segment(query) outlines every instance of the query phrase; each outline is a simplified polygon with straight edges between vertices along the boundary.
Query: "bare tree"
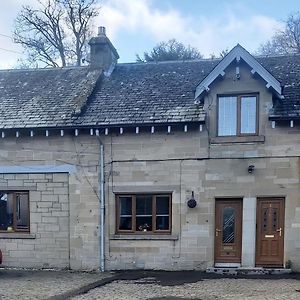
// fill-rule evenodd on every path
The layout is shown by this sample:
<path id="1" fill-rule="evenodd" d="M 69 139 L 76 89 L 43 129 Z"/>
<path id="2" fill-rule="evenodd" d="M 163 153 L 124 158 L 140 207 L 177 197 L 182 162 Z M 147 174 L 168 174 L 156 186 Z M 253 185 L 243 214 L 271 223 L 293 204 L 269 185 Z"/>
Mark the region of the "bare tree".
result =
<path id="1" fill-rule="evenodd" d="M 15 42 L 20 43 L 25 49 L 28 55 L 28 59 L 29 63 L 35 63 L 40 60 L 45 66 L 58 67 L 73 64 L 80 66 L 86 47 L 88 41 L 91 34 L 91 22 L 94 17 L 98 15 L 98 0 L 45 0 L 47 1 L 38 0 L 39 8 L 33 8 L 29 6 L 24 6 L 17 17 L 15 24 L 14 36 Z"/>
<path id="2" fill-rule="evenodd" d="M 199 59 L 203 57 L 201 53 L 197 49 L 190 46 L 190 45 L 186 46 L 179 42 L 174 39 L 168 40 L 170 41 L 160 43 L 156 46 L 153 49 L 150 53 L 144 52 L 144 56 L 142 59 L 137 53 L 136 57 L 137 57 L 136 61 L 139 62 L 162 61 L 177 60 L 188 60 Z"/>
<path id="3" fill-rule="evenodd" d="M 281 54 L 296 53 L 300 53 L 300 12 L 289 15 L 285 23 L 285 29 L 277 31 L 271 39 L 271 40 L 266 42 L 266 43 L 261 45 L 258 51 L 259 54 L 269 55 L 272 54 Z"/>

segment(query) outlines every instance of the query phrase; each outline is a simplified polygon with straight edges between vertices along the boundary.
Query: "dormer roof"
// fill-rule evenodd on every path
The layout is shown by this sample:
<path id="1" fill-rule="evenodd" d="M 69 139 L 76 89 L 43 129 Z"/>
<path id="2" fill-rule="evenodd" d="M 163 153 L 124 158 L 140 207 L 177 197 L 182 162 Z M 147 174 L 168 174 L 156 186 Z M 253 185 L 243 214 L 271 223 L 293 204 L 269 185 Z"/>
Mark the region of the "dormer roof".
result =
<path id="1" fill-rule="evenodd" d="M 266 87 L 273 90 L 279 98 L 283 98 L 282 93 L 282 88 L 280 82 L 266 69 L 246 50 L 239 44 L 237 44 L 215 67 L 201 82 L 197 85 L 195 93 L 195 99 L 203 97 L 205 93 L 209 91 L 211 84 L 220 76 L 224 77 L 226 68 L 235 60 L 238 64 L 241 59 L 247 64 L 251 67 L 251 74 L 258 74 L 266 83 Z"/>

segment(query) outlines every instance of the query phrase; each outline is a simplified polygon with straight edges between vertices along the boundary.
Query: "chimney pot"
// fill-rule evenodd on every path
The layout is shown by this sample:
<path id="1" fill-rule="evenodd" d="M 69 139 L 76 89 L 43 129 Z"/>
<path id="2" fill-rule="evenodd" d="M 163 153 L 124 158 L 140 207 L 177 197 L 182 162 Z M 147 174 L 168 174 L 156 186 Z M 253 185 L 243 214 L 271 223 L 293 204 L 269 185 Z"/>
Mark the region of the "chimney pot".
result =
<path id="1" fill-rule="evenodd" d="M 106 28 L 104 26 L 100 26 L 99 28 L 98 26 L 98 36 L 104 35 L 105 37 L 106 33 Z"/>

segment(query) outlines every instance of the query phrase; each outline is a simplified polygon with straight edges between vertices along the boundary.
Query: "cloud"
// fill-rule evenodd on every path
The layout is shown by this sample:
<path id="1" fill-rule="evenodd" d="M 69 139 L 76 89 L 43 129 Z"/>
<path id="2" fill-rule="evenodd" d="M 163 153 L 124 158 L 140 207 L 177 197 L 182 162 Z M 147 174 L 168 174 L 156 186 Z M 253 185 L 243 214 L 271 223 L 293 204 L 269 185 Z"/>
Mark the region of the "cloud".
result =
<path id="1" fill-rule="evenodd" d="M 152 40 L 158 42 L 175 38 L 180 41 L 198 48 L 206 57 L 213 53 L 218 53 L 227 48 L 231 48 L 238 43 L 242 44 L 250 51 L 255 51 L 259 45 L 269 39 L 274 33 L 276 29 L 281 28 L 283 24 L 268 16 L 250 13 L 249 10 L 241 5 L 237 5 L 235 8 L 231 5 L 221 13 L 214 15 L 211 14 L 207 15 L 182 15 L 178 10 L 171 8 L 168 10 L 159 10 L 155 8 L 151 0 L 111 0 L 105 2 L 102 6 L 99 18 L 99 22 L 107 27 L 109 37 L 111 37 L 113 41 L 120 32 L 125 32 L 138 35 L 140 33 L 147 36 Z"/>

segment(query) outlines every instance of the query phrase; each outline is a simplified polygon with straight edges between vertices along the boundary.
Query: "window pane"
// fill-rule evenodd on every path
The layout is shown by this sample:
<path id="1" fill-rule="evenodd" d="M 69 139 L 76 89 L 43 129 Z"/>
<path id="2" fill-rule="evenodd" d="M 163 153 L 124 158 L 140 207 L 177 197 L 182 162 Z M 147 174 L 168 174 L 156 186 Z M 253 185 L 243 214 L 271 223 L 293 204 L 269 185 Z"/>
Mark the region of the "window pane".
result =
<path id="1" fill-rule="evenodd" d="M 137 195 L 136 198 L 136 230 L 139 231 L 152 231 L 152 195 Z"/>
<path id="2" fill-rule="evenodd" d="M 132 217 L 120 217 L 119 230 L 132 230 Z"/>
<path id="3" fill-rule="evenodd" d="M 236 135 L 237 133 L 237 97 L 232 96 L 234 97 L 219 97 L 219 101 L 218 122 L 218 135 L 221 136 L 229 136 Z"/>
<path id="4" fill-rule="evenodd" d="M 136 220 L 136 231 L 152 231 L 152 216 L 150 217 L 138 217 L 137 215 Z"/>
<path id="5" fill-rule="evenodd" d="M 131 196 L 125 197 L 125 196 L 123 197 L 119 197 L 120 205 L 120 213 L 122 216 L 125 215 L 131 216 L 132 214 L 132 200 Z"/>
<path id="6" fill-rule="evenodd" d="M 136 198 L 136 215 L 139 216 L 152 216 L 152 195 L 137 195 Z"/>
<path id="7" fill-rule="evenodd" d="M 16 225 L 17 229 L 21 230 L 25 230 L 29 229 L 29 203 L 28 194 L 16 194 Z"/>
<path id="8" fill-rule="evenodd" d="M 251 97 L 247 96 L 249 97 L 242 97 L 241 100 L 241 133 L 247 134 L 256 133 L 256 123 L 257 113 L 256 109 L 257 109 L 256 97 L 252 96 Z"/>
<path id="9" fill-rule="evenodd" d="M 132 230 L 132 197 L 130 196 L 121 196 L 123 197 L 119 197 L 120 213 L 119 226 L 119 230 Z"/>
<path id="10" fill-rule="evenodd" d="M 156 230 L 169 230 L 169 216 L 157 216 L 156 219 Z"/>
<path id="11" fill-rule="evenodd" d="M 0 230 L 5 230 L 10 229 L 8 230 L 13 230 L 13 195 L 14 194 L 10 193 L 11 194 L 0 192 Z"/>
<path id="12" fill-rule="evenodd" d="M 157 196 L 156 199 L 156 214 L 159 215 L 169 215 L 169 196 Z"/>

